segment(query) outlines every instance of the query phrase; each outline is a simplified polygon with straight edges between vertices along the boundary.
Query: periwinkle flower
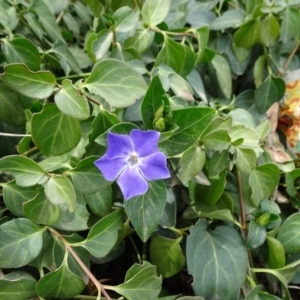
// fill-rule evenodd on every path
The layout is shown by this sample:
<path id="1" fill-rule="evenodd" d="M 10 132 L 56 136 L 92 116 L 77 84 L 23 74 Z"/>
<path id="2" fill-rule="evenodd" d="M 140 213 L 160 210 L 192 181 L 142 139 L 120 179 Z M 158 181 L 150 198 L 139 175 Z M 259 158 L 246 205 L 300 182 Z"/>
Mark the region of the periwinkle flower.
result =
<path id="1" fill-rule="evenodd" d="M 110 132 L 108 134 L 108 145 L 107 152 L 99 159 L 94 164 L 99 168 L 106 180 L 111 181 L 117 180 L 117 182 L 126 200 L 136 196 L 145 194 L 149 188 L 147 181 L 170 178 L 170 173 L 167 167 L 166 157 L 158 148 L 159 132 L 153 130 L 145 131 L 135 129 L 130 132 L 130 135 L 117 134 Z"/>

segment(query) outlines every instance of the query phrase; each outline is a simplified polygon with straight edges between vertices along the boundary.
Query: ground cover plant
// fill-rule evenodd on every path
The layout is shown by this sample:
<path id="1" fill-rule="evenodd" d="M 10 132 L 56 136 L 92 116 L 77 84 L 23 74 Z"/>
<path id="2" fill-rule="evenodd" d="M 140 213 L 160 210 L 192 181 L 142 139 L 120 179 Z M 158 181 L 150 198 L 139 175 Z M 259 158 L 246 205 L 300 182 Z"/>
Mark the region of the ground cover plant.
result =
<path id="1" fill-rule="evenodd" d="M 300 89 L 299 54 L 300 0 L 119 0 L 0 0 L 0 238 L 0 300 L 49 299 L 95 299 L 230 300 L 241 299 L 254 300 L 299 299 L 300 235 L 299 167 Z"/>

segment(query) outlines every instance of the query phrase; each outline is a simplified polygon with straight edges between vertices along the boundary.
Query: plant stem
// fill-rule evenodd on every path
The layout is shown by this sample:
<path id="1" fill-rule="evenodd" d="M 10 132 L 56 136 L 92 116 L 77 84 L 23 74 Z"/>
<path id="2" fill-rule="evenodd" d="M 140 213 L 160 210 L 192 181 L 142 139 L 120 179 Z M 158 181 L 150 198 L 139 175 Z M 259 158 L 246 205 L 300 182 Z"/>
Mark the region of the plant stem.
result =
<path id="1" fill-rule="evenodd" d="M 102 285 L 95 277 L 91 272 L 86 266 L 77 254 L 69 244 L 60 233 L 53 229 L 49 227 L 49 231 L 54 235 L 60 239 L 61 241 L 65 246 L 67 250 L 71 254 L 78 264 L 93 283 L 97 289 L 98 291 L 98 297 L 95 299 L 100 300 L 101 298 L 101 292 L 105 297 L 105 299 L 110 300 L 112 300 L 105 290 Z"/>
<path id="2" fill-rule="evenodd" d="M 277 74 L 278 77 L 281 77 L 282 76 L 282 72 L 283 71 L 287 68 L 293 57 L 298 49 L 300 45 L 300 41 L 297 41 L 296 45 L 295 45 L 286 61 L 283 66 L 281 72 L 280 70 Z"/>
<path id="3" fill-rule="evenodd" d="M 139 252 L 134 241 L 133 240 L 132 236 L 130 235 L 129 234 L 129 238 L 134 249 L 136 253 L 137 257 L 138 260 L 141 265 L 143 262 L 143 261 Z"/>
<path id="4" fill-rule="evenodd" d="M 79 74 L 75 74 L 67 76 L 59 77 L 55 79 L 57 80 L 61 80 L 75 78 L 82 77 L 86 77 L 90 76 L 91 73 L 83 73 Z"/>
<path id="5" fill-rule="evenodd" d="M 26 156 L 31 153 L 39 149 L 36 147 L 34 147 L 30 149 L 21 154 L 21 155 Z"/>
<path id="6" fill-rule="evenodd" d="M 31 137 L 31 135 L 29 134 L 22 134 L 8 133 L 4 133 L 0 132 L 0 136 L 11 137 Z"/>
<path id="7" fill-rule="evenodd" d="M 246 237 L 246 229 L 247 227 L 246 216 L 244 200 L 242 185 L 242 181 L 241 174 L 239 170 L 237 170 L 238 187 L 239 191 L 240 208 L 241 210 L 241 220 L 242 230 L 244 237 L 245 239 Z"/>
<path id="8" fill-rule="evenodd" d="M 178 32 L 166 31 L 162 30 L 157 27 L 153 27 L 149 28 L 149 29 L 162 34 L 164 35 L 177 36 L 188 36 L 195 37 L 192 33 L 186 32 Z"/>

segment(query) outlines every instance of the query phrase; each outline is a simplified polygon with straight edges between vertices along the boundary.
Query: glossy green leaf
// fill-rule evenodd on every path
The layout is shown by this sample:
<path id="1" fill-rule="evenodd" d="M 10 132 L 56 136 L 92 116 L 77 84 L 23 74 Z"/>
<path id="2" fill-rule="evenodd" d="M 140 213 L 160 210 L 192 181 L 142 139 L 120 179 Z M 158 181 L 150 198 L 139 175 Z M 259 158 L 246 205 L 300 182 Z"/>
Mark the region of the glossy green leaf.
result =
<path id="1" fill-rule="evenodd" d="M 31 124 L 32 132 L 32 138 L 35 144 L 42 153 L 48 156 L 57 156 L 68 152 L 75 148 L 79 141 L 81 136 L 81 131 L 78 120 L 75 119 L 64 114 L 58 109 L 56 105 L 48 103 L 50 104 L 46 104 L 41 112 L 33 115 Z M 64 134 L 67 132 L 69 134 Z"/>
<path id="2" fill-rule="evenodd" d="M 267 198 L 271 196 L 279 182 L 280 176 L 280 171 L 278 167 L 274 164 L 268 163 L 269 164 L 264 164 L 256 167 L 251 173 L 249 178 L 249 182 L 252 192 L 251 199 L 254 206 L 258 207 L 259 203 Z"/>
<path id="3" fill-rule="evenodd" d="M 21 37 L 15 37 L 14 39 L 10 40 L 3 39 L 3 48 L 2 50 L 5 56 L 7 61 L 9 64 L 14 63 L 24 63 L 30 70 L 35 71 L 39 71 L 40 67 L 40 55 L 38 50 L 36 46 L 29 40 L 25 38 Z"/>
<path id="4" fill-rule="evenodd" d="M 51 203 L 47 198 L 43 189 L 39 189 L 39 193 L 36 197 L 31 200 L 28 201 L 23 204 L 23 208 L 24 214 L 27 218 L 35 223 L 40 224 L 50 225 L 55 224 L 58 220 L 60 216 L 60 209 L 56 206 Z"/>
<path id="5" fill-rule="evenodd" d="M 265 227 L 261 226 L 258 224 L 256 222 L 253 218 L 249 223 L 247 239 L 247 247 L 251 249 L 252 249 L 256 248 L 260 246 L 265 242 L 267 234 L 266 229 Z"/>
<path id="6" fill-rule="evenodd" d="M 92 21 L 92 20 L 88 7 L 84 5 L 84 4 L 79 1 L 76 1 L 74 5 L 75 10 L 78 15 L 86 24 L 91 25 Z"/>
<path id="7" fill-rule="evenodd" d="M 125 209 L 128 216 L 132 224 L 140 238 L 145 242 L 151 235 L 156 228 L 160 221 L 161 217 L 166 201 L 166 196 L 167 192 L 166 187 L 164 181 L 161 180 L 149 181 L 149 188 L 146 194 L 140 196 L 136 196 L 132 198 L 125 202 Z"/>
<path id="8" fill-rule="evenodd" d="M 164 151 L 168 156 L 174 156 L 179 154 L 183 152 L 193 145 L 197 140 L 213 118 L 215 113 L 213 109 L 205 107 L 192 107 L 194 108 L 189 108 L 177 110 L 173 112 L 172 123 L 180 127 L 178 128 L 170 138 L 160 143 L 159 145 Z M 173 146 L 176 145 L 176 147 Z"/>
<path id="9" fill-rule="evenodd" d="M 181 167 L 178 172 L 180 179 L 184 182 L 186 182 L 190 180 L 196 176 L 202 169 L 205 163 L 205 153 L 198 147 L 193 146 L 184 152 L 179 162 L 180 167 Z"/>
<path id="10" fill-rule="evenodd" d="M 18 218 L 0 225 L 0 268 L 13 268 L 22 266 L 27 264 L 31 261 L 38 256 L 42 248 L 42 237 L 43 229 L 32 222 L 28 219 Z"/>
<path id="11" fill-rule="evenodd" d="M 212 60 L 210 63 L 211 72 L 210 72 L 212 77 L 216 80 L 215 84 L 217 84 L 218 88 L 220 91 L 222 96 L 226 98 L 230 98 L 231 96 L 232 90 L 232 86 L 231 71 L 229 65 L 227 61 L 224 57 L 220 55 L 216 55 Z"/>
<path id="12" fill-rule="evenodd" d="M 118 239 L 118 231 L 121 227 L 122 224 L 123 214 L 121 209 L 119 209 L 110 214 L 103 218 L 92 227 L 89 232 L 86 241 L 81 245 L 86 249 L 95 257 L 100 258 L 105 257 L 112 249 L 115 245 Z"/>
<path id="13" fill-rule="evenodd" d="M 36 184 L 46 182 L 47 178 L 45 171 L 34 161 L 26 157 L 22 156 L 14 155 L 6 156 L 0 159 L 0 170 L 3 172 L 7 172 L 12 174 L 15 176 L 17 185 L 23 186 L 24 187 L 36 185 Z"/>
<path id="14" fill-rule="evenodd" d="M 256 44 L 258 38 L 259 32 L 259 22 L 255 19 L 250 19 L 241 25 L 239 29 L 235 32 L 234 36 L 234 41 L 237 46 L 242 47 L 249 48 Z"/>
<path id="15" fill-rule="evenodd" d="M 255 85 L 257 89 L 261 84 L 262 84 L 264 76 L 265 69 L 266 59 L 264 55 L 262 55 L 255 61 L 254 68 L 254 73 Z"/>
<path id="16" fill-rule="evenodd" d="M 84 95 L 80 95 L 77 90 L 72 84 L 72 80 L 65 79 L 62 83 L 62 87 L 60 91 L 55 95 L 54 99 L 57 106 L 63 113 L 74 118 L 81 120 L 87 119 L 90 115 L 90 111 L 89 106 L 87 100 Z"/>
<path id="17" fill-rule="evenodd" d="M 260 113 L 264 113 L 269 109 L 272 104 L 281 100 L 285 92 L 285 85 L 284 81 L 280 78 L 277 78 L 271 75 L 269 76 L 268 76 L 264 82 L 260 85 L 255 94 L 254 100 L 257 108 Z"/>
<path id="18" fill-rule="evenodd" d="M 146 93 L 142 101 L 141 108 L 141 113 L 143 121 L 144 124 L 147 129 L 153 129 L 153 122 L 155 118 L 155 116 L 158 110 L 162 107 L 162 112 L 161 117 L 163 117 L 163 113 L 164 107 L 169 107 L 170 105 L 168 97 L 166 95 L 158 75 L 156 75 L 151 81 Z"/>
<path id="19" fill-rule="evenodd" d="M 170 277 L 178 273 L 182 270 L 185 265 L 185 257 L 182 252 L 180 245 L 182 238 L 175 239 L 171 239 L 160 236 L 155 236 L 151 241 L 149 250 L 151 262 L 156 265 L 158 274 L 160 274 L 165 278 Z"/>
<path id="20" fill-rule="evenodd" d="M 221 294 L 223 300 L 231 300 L 237 298 L 241 287 L 246 279 L 247 269 L 247 251 L 243 241 L 239 234 L 234 228 L 227 226 L 219 226 L 212 230 L 208 228 L 208 222 L 200 220 L 195 225 L 191 227 L 191 233 L 187 238 L 187 264 L 188 272 L 194 277 L 193 285 L 193 289 L 196 295 L 202 296 L 206 299 L 213 299 Z"/>
<path id="21" fill-rule="evenodd" d="M 76 201 L 76 197 L 74 189 L 72 184 L 68 178 L 64 176 L 59 176 L 61 177 L 56 176 L 58 177 L 50 177 L 46 184 L 45 185 L 45 193 L 47 198 L 52 204 L 57 205 L 63 203 L 67 205 L 70 212 L 73 212 L 75 208 Z"/>
<path id="22" fill-rule="evenodd" d="M 90 215 L 88 211 L 87 210 L 86 203 L 84 198 L 82 194 L 76 193 L 76 203 L 74 211 L 72 212 L 69 211 L 67 205 L 63 204 L 58 204 L 60 211 L 60 216 L 59 221 L 52 225 L 55 229 L 72 232 L 87 230 L 88 228 L 87 222 L 88 222 Z"/>
<path id="23" fill-rule="evenodd" d="M 171 1 L 169 0 L 146 0 L 146 1 L 143 6 L 141 14 L 142 14 L 142 16 L 143 22 L 149 26 L 155 26 L 162 22 L 164 20 L 168 13 L 170 9 Z"/>
<path id="24" fill-rule="evenodd" d="M 279 231 L 277 238 L 281 243 L 283 246 L 286 253 L 289 254 L 296 253 L 300 251 L 300 242 L 298 238 L 298 234 L 300 226 L 300 213 L 295 213 L 291 215 L 284 221 L 284 222 L 280 228 Z"/>
<path id="25" fill-rule="evenodd" d="M 184 45 L 180 44 L 176 42 L 172 39 L 166 36 L 164 44 L 155 61 L 155 67 L 161 64 L 165 64 L 171 67 L 176 72 L 184 77 L 188 75 L 192 70 L 195 64 L 196 59 L 194 54 L 192 50 L 188 47 Z"/>
<path id="26" fill-rule="evenodd" d="M 4 66 L 4 72 L 1 76 L 1 78 L 5 84 L 6 84 L 14 90 L 23 95 L 28 97 L 40 99 L 44 99 L 48 97 L 53 93 L 56 82 L 54 75 L 48 71 L 43 71 L 33 72 L 28 69 L 24 64 L 13 64 Z"/>
<path id="27" fill-rule="evenodd" d="M 227 168 L 230 162 L 228 150 L 227 152 L 226 150 L 221 152 L 215 152 L 209 160 L 208 171 L 209 177 L 214 177 L 219 174 Z"/>
<path id="28" fill-rule="evenodd" d="M 299 32 L 300 28 L 300 25 L 298 21 L 300 17 L 300 15 L 299 11 L 295 8 L 287 7 L 283 13 L 283 19 L 280 28 L 280 39 L 283 43 L 287 43 L 292 38 L 296 37 Z"/>
<path id="29" fill-rule="evenodd" d="M 24 216 L 23 209 L 23 204 L 27 201 L 31 200 L 37 196 L 38 192 L 36 188 L 36 186 L 30 187 L 22 187 L 18 185 L 17 185 L 15 181 L 11 181 L 7 183 L 2 185 L 3 191 L 3 197 L 5 205 L 14 215 L 18 217 L 22 217 Z"/>
<path id="30" fill-rule="evenodd" d="M 226 130 L 214 130 L 210 132 L 202 137 L 202 139 L 201 139 L 206 149 L 213 149 L 217 151 L 221 151 L 226 150 L 228 149 L 230 145 L 231 139 Z"/>
<path id="31" fill-rule="evenodd" d="M 274 269 L 278 269 L 285 266 L 285 253 L 284 248 L 280 241 L 276 239 L 271 237 L 267 237 L 268 253 L 267 264 L 268 262 L 268 267 Z"/>
<path id="32" fill-rule="evenodd" d="M 186 78 L 189 83 L 193 89 L 194 91 L 194 95 L 196 95 L 207 104 L 208 104 L 208 102 L 205 91 L 202 79 L 201 78 L 199 73 L 194 69 L 193 69 L 189 75 Z"/>
<path id="33" fill-rule="evenodd" d="M 237 26 L 243 21 L 245 16 L 244 15 L 242 11 L 240 10 L 234 9 L 236 10 L 231 10 L 225 11 L 222 15 L 214 20 L 210 23 L 210 29 L 213 30 L 222 30 L 228 28 Z"/>
<path id="34" fill-rule="evenodd" d="M 262 44 L 268 47 L 273 43 L 274 43 L 274 39 L 278 37 L 280 29 L 279 24 L 276 18 L 271 14 L 269 14 L 265 20 L 264 20 L 260 23 L 259 32 L 259 39 Z"/>
<path id="35" fill-rule="evenodd" d="M 209 177 L 208 179 L 210 183 L 208 186 L 204 185 L 197 184 L 195 188 L 195 196 L 198 202 L 200 203 L 200 202 L 204 204 L 213 205 L 219 200 L 224 190 L 226 183 L 226 170 L 223 171 L 223 172 L 218 175 L 214 177 Z"/>
<path id="36" fill-rule="evenodd" d="M 150 45 L 153 39 L 154 35 L 152 31 L 150 31 L 146 28 L 141 27 L 143 28 L 138 28 L 133 36 L 128 38 L 125 42 L 124 44 L 125 48 L 131 48 L 131 47 L 137 50 L 139 52 L 137 53 L 142 53 L 146 51 Z"/>
<path id="37" fill-rule="evenodd" d="M 160 291 L 161 287 L 161 283 L 162 281 L 161 277 L 157 277 L 156 271 L 156 267 L 152 265 L 148 262 L 144 260 L 143 265 L 135 264 L 127 271 L 125 278 L 124 283 L 119 285 L 115 287 L 108 287 L 127 298 L 125 299 L 132 300 L 139 299 L 156 300 Z"/>
<path id="38" fill-rule="evenodd" d="M 4 275 L 0 280 L 0 299 L 11 300 L 22 300 L 30 298 L 36 296 L 35 288 L 36 284 L 36 281 L 34 277 L 24 272 L 16 271 L 18 272 L 14 272 Z"/>
<path id="39" fill-rule="evenodd" d="M 134 10 L 127 6 L 125 6 L 120 8 L 114 13 L 112 17 L 115 21 L 115 28 L 116 32 L 129 32 L 136 28 L 137 25 L 139 20 L 139 12 L 138 10 Z"/>
<path id="40" fill-rule="evenodd" d="M 111 185 L 107 185 L 102 187 L 101 187 L 94 193 L 85 195 L 85 198 L 86 202 L 93 213 L 98 216 L 101 217 L 108 215 L 112 206 L 112 189 Z"/>
<path id="41" fill-rule="evenodd" d="M 257 157 L 255 151 L 251 149 L 246 149 L 236 147 L 236 166 L 240 172 L 246 173 L 248 174 L 252 172 L 256 165 Z"/>
<path id="42" fill-rule="evenodd" d="M 95 60 L 100 60 L 104 58 L 108 51 L 113 39 L 113 33 L 112 31 L 107 29 L 103 29 L 97 34 L 91 35 L 90 39 L 88 43 L 91 43 L 91 47 L 87 49 L 88 53 L 92 56 L 93 56 Z"/>
<path id="43" fill-rule="evenodd" d="M 66 261 L 65 260 L 61 266 L 58 269 L 47 274 L 39 280 L 36 287 L 36 291 L 38 296 L 46 298 L 71 298 L 81 293 L 85 286 L 84 281 L 70 270 L 68 265 Z"/>
<path id="44" fill-rule="evenodd" d="M 115 107 L 126 107 L 134 103 L 135 99 L 141 98 L 145 94 L 147 86 L 142 76 L 136 71 L 125 63 L 111 59 L 107 59 L 97 63 L 92 70 L 91 74 L 82 86 L 87 88 L 90 92 L 102 97 L 110 104 Z"/>
<path id="45" fill-rule="evenodd" d="M 79 191 L 80 193 L 87 194 L 92 194 L 96 192 L 99 188 L 107 185 L 108 183 L 101 174 L 101 173 L 94 164 L 94 163 L 99 157 L 94 156 L 90 156 L 80 161 L 75 168 L 67 172 L 66 175 L 70 175 L 72 179 L 75 190 Z"/>

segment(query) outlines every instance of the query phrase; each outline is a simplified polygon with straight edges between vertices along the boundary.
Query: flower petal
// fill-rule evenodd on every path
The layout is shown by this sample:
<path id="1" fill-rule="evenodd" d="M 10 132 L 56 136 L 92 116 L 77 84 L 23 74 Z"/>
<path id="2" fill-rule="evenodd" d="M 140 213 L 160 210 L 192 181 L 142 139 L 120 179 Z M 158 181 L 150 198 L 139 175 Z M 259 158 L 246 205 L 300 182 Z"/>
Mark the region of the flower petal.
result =
<path id="1" fill-rule="evenodd" d="M 127 156 L 133 152 L 133 146 L 131 140 L 131 139 L 128 135 L 118 134 L 117 134 L 110 132 L 108 134 L 108 148 L 106 153 L 107 157 L 112 158 L 119 157 L 123 157 Z"/>
<path id="2" fill-rule="evenodd" d="M 150 156 L 144 158 L 140 158 L 139 161 L 139 168 L 142 175 L 148 180 L 150 180 L 165 179 L 170 177 L 170 172 L 167 167 L 167 161 L 166 157 L 163 153 L 159 152 L 155 153 Z"/>
<path id="3" fill-rule="evenodd" d="M 158 147 L 158 143 L 160 135 L 161 134 L 157 131 L 153 130 L 147 131 L 143 131 L 136 129 L 135 129 L 130 132 L 130 136 L 132 140 L 134 150 L 138 155 L 138 157 L 145 157 L 159 151 Z"/>
<path id="4" fill-rule="evenodd" d="M 135 196 L 142 195 L 146 193 L 148 189 L 148 185 L 147 181 L 143 178 L 139 171 L 137 167 L 128 167 L 123 171 L 119 177 L 118 176 L 117 182 L 126 200 L 127 200 Z"/>
<path id="5" fill-rule="evenodd" d="M 94 162 L 94 163 L 101 172 L 106 180 L 111 181 L 115 180 L 128 165 L 127 163 L 127 159 L 125 157 L 109 158 L 106 154 L 103 156 Z"/>

